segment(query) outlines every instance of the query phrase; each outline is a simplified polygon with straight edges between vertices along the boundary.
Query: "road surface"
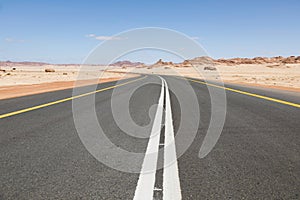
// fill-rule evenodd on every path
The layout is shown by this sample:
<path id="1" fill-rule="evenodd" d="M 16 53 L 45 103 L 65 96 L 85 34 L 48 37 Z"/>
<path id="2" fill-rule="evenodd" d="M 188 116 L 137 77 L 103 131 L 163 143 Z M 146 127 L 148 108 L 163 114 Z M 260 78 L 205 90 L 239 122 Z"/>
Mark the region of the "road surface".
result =
<path id="1" fill-rule="evenodd" d="M 226 118 L 222 132 L 216 144 L 206 157 L 199 159 L 199 151 L 206 135 L 212 115 L 211 98 L 208 88 L 215 91 L 223 89 L 214 83 L 207 85 L 200 81 L 193 79 L 187 80 L 177 77 L 164 76 L 160 77 L 150 75 L 116 82 L 104 83 L 97 86 L 97 92 L 72 99 L 72 89 L 64 90 L 0 101 L 0 199 L 300 199 L 300 94 L 226 84 Z M 186 151 L 170 167 L 149 173 L 130 173 L 114 169 L 97 160 L 87 149 L 77 133 L 72 110 L 72 100 L 80 101 L 91 96 L 95 99 L 95 104 L 78 104 L 78 115 L 84 116 L 94 109 L 99 123 L 106 135 L 118 148 L 140 153 L 155 151 L 166 146 L 171 147 L 162 154 L 156 154 L 152 157 L 137 158 L 135 165 L 140 172 L 144 171 L 147 165 L 157 166 L 175 157 L 180 144 L 171 145 L 180 127 L 181 120 L 193 122 L 200 116 L 195 137 Z M 129 110 L 130 116 L 137 126 L 144 127 L 145 132 L 134 132 L 151 138 L 139 138 L 128 135 L 119 125 L 128 123 L 129 119 L 121 118 L 117 124 L 114 120 L 112 97 L 117 105 L 117 114 L 124 109 Z M 188 117 L 182 118 L 181 105 L 192 100 L 189 91 L 183 89 L 188 85 L 193 89 L 200 112 L 190 108 Z M 138 88 L 132 94 L 127 107 L 126 97 L 134 88 Z M 185 127 L 182 134 L 190 135 L 189 127 Z M 154 130 L 163 127 L 157 136 Z M 88 92 L 91 87 L 87 87 L 82 90 Z M 89 120 L 85 128 L 89 131 Z"/>

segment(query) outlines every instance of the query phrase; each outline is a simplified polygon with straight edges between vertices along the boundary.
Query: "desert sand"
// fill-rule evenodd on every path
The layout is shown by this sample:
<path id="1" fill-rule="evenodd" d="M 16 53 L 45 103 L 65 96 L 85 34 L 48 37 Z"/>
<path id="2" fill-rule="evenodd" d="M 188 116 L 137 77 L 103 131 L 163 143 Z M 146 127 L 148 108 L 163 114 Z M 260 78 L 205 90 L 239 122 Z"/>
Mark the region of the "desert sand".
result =
<path id="1" fill-rule="evenodd" d="M 20 63 L 8 62 L 0 62 L 0 99 L 10 98 L 32 94 L 70 88 L 74 87 L 75 81 L 80 81 L 84 85 L 90 84 L 89 80 L 97 80 L 97 83 L 118 80 L 129 77 L 138 76 L 134 73 L 143 74 L 172 75 L 204 79 L 210 81 L 222 81 L 226 83 L 231 83 L 251 85 L 263 87 L 269 87 L 284 90 L 288 90 L 300 92 L 300 58 L 295 56 L 287 58 L 279 57 L 271 58 L 237 59 L 224 59 L 214 60 L 208 57 L 201 57 L 185 61 L 181 63 L 163 62 L 161 59 L 152 65 L 145 65 L 141 63 L 132 63 L 128 61 L 119 62 L 114 65 L 106 66 L 100 65 L 82 66 L 74 64 L 64 65 L 57 65 L 42 63 L 36 63 L 24 62 Z"/>
<path id="2" fill-rule="evenodd" d="M 292 56 L 292 61 L 290 57 L 286 58 L 281 57 L 269 58 L 240 59 L 240 58 L 224 60 L 222 59 L 218 60 L 214 60 L 208 57 L 201 57 L 190 60 L 187 60 L 181 63 L 164 62 L 161 60 L 150 66 L 145 66 L 132 68 L 128 67 L 124 67 L 120 69 L 113 69 L 110 71 L 119 72 L 132 72 L 150 74 L 154 74 L 173 75 L 204 79 L 208 81 L 214 81 L 249 85 L 272 88 L 295 91 L 300 91 L 300 58 Z"/>
<path id="3" fill-rule="evenodd" d="M 65 89 L 73 88 L 75 84 L 82 86 L 96 83 L 100 83 L 119 80 L 125 78 L 137 76 L 133 74 L 120 72 L 107 72 L 112 67 L 108 66 L 91 66 L 69 65 L 58 65 L 30 63 L 8 63 L 0 65 L 0 99 L 4 99 L 46 92 Z"/>

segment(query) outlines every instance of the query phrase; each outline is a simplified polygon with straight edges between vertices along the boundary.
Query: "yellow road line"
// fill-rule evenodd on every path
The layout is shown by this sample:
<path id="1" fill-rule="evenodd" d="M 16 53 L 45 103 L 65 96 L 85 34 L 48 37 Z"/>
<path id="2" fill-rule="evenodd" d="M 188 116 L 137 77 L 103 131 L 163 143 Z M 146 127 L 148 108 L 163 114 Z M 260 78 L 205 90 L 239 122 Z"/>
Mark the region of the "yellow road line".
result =
<path id="1" fill-rule="evenodd" d="M 189 80 L 193 82 L 195 82 L 206 85 L 214 87 L 223 89 L 237 93 L 254 97 L 262 99 L 279 103 L 291 106 L 298 108 L 300 108 L 300 104 L 290 102 L 282 100 L 269 97 L 252 93 L 239 90 L 222 86 L 217 85 L 209 83 L 207 83 L 203 81 L 200 81 L 186 78 Z"/>
<path id="2" fill-rule="evenodd" d="M 94 91 L 71 97 L 70 97 L 47 103 L 35 106 L 20 110 L 0 115 L 0 119 L 16 115 L 34 110 L 35 110 L 53 105 L 61 103 L 82 97 L 97 93 L 108 90 L 118 87 L 126 85 L 130 83 L 135 82 L 139 80 L 143 79 L 147 76 L 142 77 L 131 81 L 130 81 L 120 84 L 112 86 Z"/>

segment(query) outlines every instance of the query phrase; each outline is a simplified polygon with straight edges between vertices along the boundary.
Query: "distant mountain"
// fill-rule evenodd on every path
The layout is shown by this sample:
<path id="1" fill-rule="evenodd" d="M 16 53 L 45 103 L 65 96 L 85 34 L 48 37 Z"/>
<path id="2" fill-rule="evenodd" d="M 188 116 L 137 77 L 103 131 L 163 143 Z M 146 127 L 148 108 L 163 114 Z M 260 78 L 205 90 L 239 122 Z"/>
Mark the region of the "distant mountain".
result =
<path id="1" fill-rule="evenodd" d="M 144 65 L 144 63 L 138 62 L 133 62 L 125 60 L 126 61 L 119 61 L 112 64 L 110 64 L 110 66 L 114 66 L 125 67 L 135 67 Z"/>
<path id="2" fill-rule="evenodd" d="M 246 58 L 214 59 L 210 57 L 206 56 L 198 57 L 192 59 L 186 60 L 180 63 L 174 63 L 170 61 L 165 63 L 161 58 L 154 64 L 150 66 L 154 66 L 152 67 L 159 66 L 190 67 L 193 65 L 200 65 L 221 64 L 229 65 L 250 64 L 270 64 L 274 63 L 279 64 L 300 64 L 300 56 L 293 56 L 285 57 L 281 56 L 271 57 L 264 57 Z M 21 62 L 5 61 L 0 61 L 0 66 L 6 66 L 10 67 L 23 65 L 30 66 L 40 66 L 49 65 L 70 66 L 80 66 L 80 64 L 52 64 L 41 62 L 35 62 L 25 61 Z M 111 66 L 128 67 L 145 67 L 146 65 L 141 62 L 133 62 L 126 60 L 124 61 L 119 61 L 109 65 Z M 93 65 L 97 66 L 96 64 Z"/>
<path id="3" fill-rule="evenodd" d="M 154 65 L 173 65 L 173 62 L 165 62 L 161 60 L 163 59 L 159 59 Z"/>
<path id="4" fill-rule="evenodd" d="M 186 60 L 185 60 L 181 63 L 174 63 L 170 61 L 168 62 L 166 62 L 161 59 L 159 59 L 155 64 L 154 62 L 153 66 L 160 66 L 164 65 L 178 67 L 191 67 L 192 65 L 210 64 L 214 63 L 214 60 L 212 58 L 208 57 L 197 57 L 192 59 Z"/>
<path id="5" fill-rule="evenodd" d="M 210 58 L 212 57 L 204 56 L 200 56 L 202 57 L 197 57 L 189 60 L 185 60 L 184 63 L 197 64 L 209 64 L 214 63 L 214 59 Z"/>
<path id="6" fill-rule="evenodd" d="M 240 58 L 224 59 L 220 59 L 214 60 L 215 63 L 220 64 L 234 65 L 237 64 L 265 64 L 270 63 L 295 64 L 300 63 L 300 56 L 296 57 L 297 56 L 292 56 L 286 57 L 279 56 L 275 57 L 264 57 L 246 58 Z"/>
<path id="7" fill-rule="evenodd" d="M 17 62 L 11 61 L 7 60 L 9 61 L 0 61 L 0 66 L 9 66 L 7 67 L 14 66 L 41 66 L 50 65 L 67 66 L 80 66 L 80 64 L 53 64 L 41 62 L 33 62 L 27 61 Z"/>
<path id="8" fill-rule="evenodd" d="M 9 61 L 0 61 L 0 65 L 3 66 L 10 66 L 21 65 L 25 65 L 38 66 L 45 65 L 49 65 L 48 63 L 38 62 L 28 62 L 30 61 L 16 62 L 11 61 L 7 60 Z"/>
<path id="9" fill-rule="evenodd" d="M 242 58 L 219 59 L 214 59 L 210 57 L 206 56 L 201 56 L 203 57 L 198 57 L 191 59 L 186 60 L 180 63 L 165 62 L 161 59 L 160 59 L 155 63 L 151 66 L 156 67 L 163 66 L 163 65 L 171 67 L 191 67 L 194 65 L 215 65 L 222 64 L 229 65 L 250 64 L 273 64 L 271 63 L 278 64 L 300 64 L 300 56 L 295 56 L 283 57 L 281 56 L 267 58 L 269 57 Z"/>

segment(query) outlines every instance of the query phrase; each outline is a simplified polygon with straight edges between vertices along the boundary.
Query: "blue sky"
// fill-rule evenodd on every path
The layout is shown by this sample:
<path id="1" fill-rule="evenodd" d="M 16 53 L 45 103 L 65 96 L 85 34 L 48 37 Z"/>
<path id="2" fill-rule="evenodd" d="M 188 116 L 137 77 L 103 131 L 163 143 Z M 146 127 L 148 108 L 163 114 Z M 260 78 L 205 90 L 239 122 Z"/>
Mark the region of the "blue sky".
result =
<path id="1" fill-rule="evenodd" d="M 300 0 L 294 0 L 236 1 L 232 0 L 180 1 L 175 0 L 171 1 L 158 0 L 146 1 L 136 0 L 120 1 L 113 0 L 107 1 L 69 1 L 53 0 L 49 1 L 43 0 L 1 0 L 0 5 L 0 60 L 26 61 L 39 61 L 55 63 L 82 63 L 84 58 L 102 41 L 110 38 L 110 36 L 129 29 L 145 27 L 159 27 L 173 29 L 194 38 L 206 49 L 210 56 L 217 58 L 267 56 L 285 55 L 300 55 L 300 28 L 299 24 L 300 16 Z M 153 56 L 153 60 L 158 59 Z"/>

